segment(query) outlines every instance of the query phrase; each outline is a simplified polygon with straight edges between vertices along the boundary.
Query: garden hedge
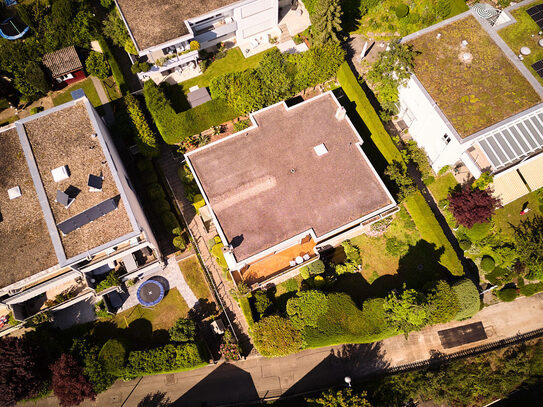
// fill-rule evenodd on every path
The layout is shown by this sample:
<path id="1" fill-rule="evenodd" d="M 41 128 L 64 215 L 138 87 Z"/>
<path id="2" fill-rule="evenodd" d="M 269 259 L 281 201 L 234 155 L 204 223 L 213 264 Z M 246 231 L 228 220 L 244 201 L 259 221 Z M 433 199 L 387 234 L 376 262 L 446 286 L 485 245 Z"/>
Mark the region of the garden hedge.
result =
<path id="1" fill-rule="evenodd" d="M 108 373 L 110 373 L 118 377 L 122 376 L 124 368 L 126 361 L 126 350 L 123 344 L 119 341 L 115 339 L 109 339 L 102 347 L 100 351 L 98 356 L 102 361 Z"/>
<path id="2" fill-rule="evenodd" d="M 394 161 L 404 162 L 402 156 L 394 144 L 390 136 L 384 127 L 379 117 L 351 69 L 346 61 L 340 67 L 337 74 L 337 78 L 344 92 L 351 102 L 355 103 L 357 112 L 369 130 L 371 139 L 390 165 Z"/>
<path id="3" fill-rule="evenodd" d="M 177 234 L 176 231 L 180 229 L 180 225 L 176 217 L 173 212 L 167 211 L 169 212 L 164 212 L 161 216 L 162 221 L 165 227 L 169 232 L 173 234 Z"/>
<path id="4" fill-rule="evenodd" d="M 421 236 L 421 238 L 431 243 L 435 244 L 437 248 L 443 247 L 444 251 L 440 259 L 440 263 L 450 271 L 454 275 L 460 276 L 464 274 L 462 265 L 455 252 L 427 203 L 421 193 L 418 191 L 410 196 L 405 200 L 406 207 L 410 214 Z"/>
<path id="5" fill-rule="evenodd" d="M 155 135 L 151 129 L 137 99 L 129 93 L 124 99 L 127 110 L 133 125 L 135 135 L 134 139 L 142 155 L 146 157 L 158 157 L 160 154 L 160 150 Z"/>
<path id="6" fill-rule="evenodd" d="M 145 374 L 155 374 L 163 372 L 200 367 L 207 364 L 201 354 L 197 345 L 193 343 L 184 343 L 186 344 L 175 345 L 169 344 L 162 347 L 143 351 L 133 351 L 129 353 L 127 369 L 129 373 L 134 376 Z"/>
<path id="7" fill-rule="evenodd" d="M 518 296 L 518 293 L 516 288 L 504 288 L 496 292 L 497 297 L 501 300 L 505 302 L 511 302 L 515 300 Z"/>
<path id="8" fill-rule="evenodd" d="M 120 67 L 112 53 L 106 41 L 103 37 L 99 37 L 98 40 L 100 47 L 106 58 L 111 68 L 112 74 L 120 90 L 123 95 L 127 94 L 129 91 L 125 78 Z"/>
<path id="9" fill-rule="evenodd" d="M 255 322 L 254 321 L 253 313 L 249 302 L 249 296 L 240 296 L 239 301 L 240 307 L 245 317 L 250 329 L 254 328 L 253 327 Z"/>
<path id="10" fill-rule="evenodd" d="M 148 197 L 152 200 L 160 199 L 164 199 L 166 195 L 161 185 L 157 183 L 152 183 L 154 184 L 150 184 L 146 187 L 147 189 L 147 193 Z"/>
<path id="11" fill-rule="evenodd" d="M 159 198 L 152 201 L 152 205 L 154 210 L 157 214 L 160 214 L 164 212 L 170 211 L 171 207 L 167 200 L 162 198 Z"/>

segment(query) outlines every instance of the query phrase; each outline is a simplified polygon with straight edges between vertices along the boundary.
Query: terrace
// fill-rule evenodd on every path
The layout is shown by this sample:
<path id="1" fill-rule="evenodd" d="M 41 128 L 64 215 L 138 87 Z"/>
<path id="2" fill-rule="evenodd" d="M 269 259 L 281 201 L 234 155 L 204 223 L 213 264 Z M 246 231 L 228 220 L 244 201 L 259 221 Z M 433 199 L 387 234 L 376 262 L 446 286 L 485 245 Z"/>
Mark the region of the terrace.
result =
<path id="1" fill-rule="evenodd" d="M 116 209 L 68 233 L 59 232 L 66 257 L 70 258 L 107 243 L 132 231 L 132 227 L 112 174 L 98 138 L 92 135 L 96 133 L 83 103 L 77 104 L 23 123 L 54 220 L 57 225 L 111 198 L 115 199 L 118 205 Z M 103 177 L 101 191 L 93 191 L 88 187 L 89 174 Z M 64 166 L 68 167 L 69 176 L 55 183 L 51 170 Z M 72 203 L 67 207 L 57 202 L 57 191 L 66 192 Z"/>
<path id="2" fill-rule="evenodd" d="M 0 234 L 2 238 L 2 248 L 0 252 L 0 288 L 5 287 L 27 277 L 56 265 L 57 261 L 38 199 L 25 159 L 19 140 L 17 132 L 15 128 L 0 132 L 0 143 L 2 147 L 2 160 L 0 160 Z M 10 200 L 7 190 L 18 186 L 22 195 Z"/>
<path id="3" fill-rule="evenodd" d="M 415 59 L 415 74 L 435 102 L 457 131 L 461 138 L 465 138 L 477 132 L 525 110 L 541 102 L 541 99 L 526 78 L 522 75 L 474 17 L 470 16 L 456 21 L 438 29 L 417 37 L 409 42 L 418 53 Z"/>

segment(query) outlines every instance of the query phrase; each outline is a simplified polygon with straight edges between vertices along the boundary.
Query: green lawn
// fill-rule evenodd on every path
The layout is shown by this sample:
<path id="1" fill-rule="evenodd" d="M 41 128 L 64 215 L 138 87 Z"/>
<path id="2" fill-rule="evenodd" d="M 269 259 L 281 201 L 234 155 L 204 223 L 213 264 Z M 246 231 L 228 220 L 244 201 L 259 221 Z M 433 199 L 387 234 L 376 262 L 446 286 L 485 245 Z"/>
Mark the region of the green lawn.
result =
<path id="1" fill-rule="evenodd" d="M 102 106 L 96 90 L 92 81 L 90 77 L 84 80 L 66 88 L 60 94 L 53 98 L 53 102 L 55 106 L 57 106 L 72 100 L 71 92 L 77 89 L 83 89 L 87 97 L 94 107 Z"/>
<path id="2" fill-rule="evenodd" d="M 206 299 L 211 302 L 213 302 L 213 297 L 210 291 L 202 269 L 197 257 L 198 256 L 193 256 L 185 260 L 179 262 L 179 267 L 183 275 L 185 280 L 198 299 Z"/>
<path id="3" fill-rule="evenodd" d="M 110 101 L 113 101 L 118 99 L 122 96 L 116 83 L 114 78 L 111 76 L 101 81 L 104 89 Z"/>
<path id="4" fill-rule="evenodd" d="M 518 199 L 497 210 L 493 218 L 495 230 L 503 232 L 506 236 L 511 236 L 513 231 L 511 225 L 518 225 L 520 221 L 531 217 L 537 214 L 542 215 L 541 206 L 542 205 L 538 199 L 537 191 L 535 191 Z M 520 215 L 523 205 L 528 201 L 528 207 L 531 210 L 525 215 Z"/>
<path id="5" fill-rule="evenodd" d="M 448 173 L 444 175 L 436 178 L 434 182 L 429 185 L 428 188 L 431 192 L 437 202 L 438 202 L 447 198 L 451 189 L 454 189 L 458 184 L 452 173 Z"/>
<path id="6" fill-rule="evenodd" d="M 518 55 L 521 47 L 526 46 L 530 48 L 532 52 L 527 56 L 525 56 L 523 61 L 526 66 L 537 79 L 543 84 L 543 79 L 537 75 L 531 67 L 532 64 L 543 59 L 543 48 L 538 45 L 538 41 L 542 37 L 537 34 L 540 30 L 538 26 L 530 16 L 526 13 L 526 9 L 530 8 L 538 4 L 542 4 L 543 1 L 538 1 L 513 11 L 512 14 L 517 21 L 516 23 L 500 30 L 498 33 L 516 55 Z"/>
<path id="7" fill-rule="evenodd" d="M 189 88 L 194 86 L 205 87 L 209 86 L 211 79 L 213 78 L 227 73 L 241 71 L 251 68 L 255 68 L 267 52 L 262 52 L 248 58 L 244 57 L 240 49 L 237 47 L 229 50 L 224 58 L 214 61 L 211 64 L 203 74 L 183 82 L 178 85 L 183 89 L 184 93 L 188 92 Z"/>

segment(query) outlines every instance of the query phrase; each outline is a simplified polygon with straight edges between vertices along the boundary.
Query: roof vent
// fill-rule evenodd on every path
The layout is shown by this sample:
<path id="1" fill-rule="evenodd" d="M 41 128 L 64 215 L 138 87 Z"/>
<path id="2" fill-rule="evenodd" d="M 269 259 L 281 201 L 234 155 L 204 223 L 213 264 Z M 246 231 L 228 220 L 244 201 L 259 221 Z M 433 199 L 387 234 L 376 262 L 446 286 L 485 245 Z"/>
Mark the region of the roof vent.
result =
<path id="1" fill-rule="evenodd" d="M 337 110 L 335 116 L 337 120 L 342 120 L 344 119 L 346 115 L 346 112 L 345 108 L 341 106 Z"/>
<path id="2" fill-rule="evenodd" d="M 21 191 L 19 186 L 15 186 L 15 187 L 9 189 L 8 191 L 8 195 L 10 199 L 11 200 L 15 199 L 21 196 Z"/>
<path id="3" fill-rule="evenodd" d="M 97 137 L 97 134 L 96 133 L 92 133 L 91 135 L 91 139 L 92 137 L 93 139 Z"/>
<path id="4" fill-rule="evenodd" d="M 461 45 L 462 48 L 464 48 L 468 46 L 468 41 L 466 40 L 462 40 Z"/>
<path id="5" fill-rule="evenodd" d="M 437 33 L 436 38 L 436 39 L 440 39 L 442 36 L 442 34 L 441 33 Z"/>
<path id="6" fill-rule="evenodd" d="M 68 166 L 64 166 L 56 168 L 51 171 L 55 182 L 59 182 L 69 178 L 69 173 Z"/>
<path id="7" fill-rule="evenodd" d="M 326 154 L 328 153 L 328 150 L 325 145 L 326 144 L 320 144 L 314 147 L 314 150 L 318 157 Z"/>

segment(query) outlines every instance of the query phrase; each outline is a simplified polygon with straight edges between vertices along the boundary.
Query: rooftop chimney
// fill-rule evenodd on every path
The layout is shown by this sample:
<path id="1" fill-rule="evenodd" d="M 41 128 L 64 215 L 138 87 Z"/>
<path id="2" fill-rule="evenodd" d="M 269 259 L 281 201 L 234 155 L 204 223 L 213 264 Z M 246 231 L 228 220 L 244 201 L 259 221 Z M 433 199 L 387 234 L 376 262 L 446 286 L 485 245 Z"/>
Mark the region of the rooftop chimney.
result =
<path id="1" fill-rule="evenodd" d="M 344 107 L 343 108 L 342 106 L 338 108 L 335 115 L 335 118 L 339 121 L 344 119 L 346 115 L 346 111 Z"/>

